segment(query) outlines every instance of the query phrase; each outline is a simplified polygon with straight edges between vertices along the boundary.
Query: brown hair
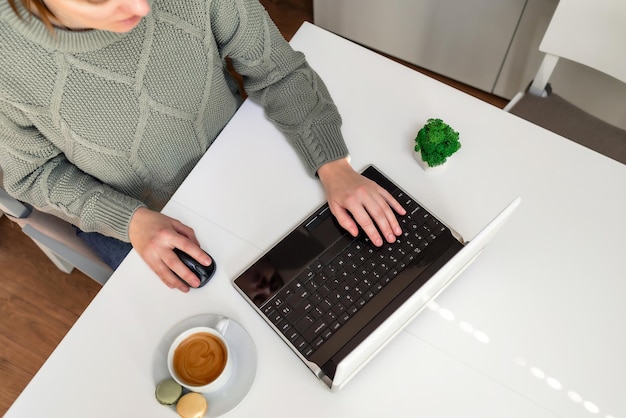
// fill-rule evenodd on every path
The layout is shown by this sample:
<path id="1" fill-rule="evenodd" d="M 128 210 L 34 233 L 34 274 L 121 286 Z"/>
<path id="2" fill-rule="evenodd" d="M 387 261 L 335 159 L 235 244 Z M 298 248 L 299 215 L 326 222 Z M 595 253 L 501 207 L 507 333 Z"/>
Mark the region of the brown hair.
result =
<path id="1" fill-rule="evenodd" d="M 55 17 L 45 4 L 43 0 L 8 0 L 9 4 L 15 13 L 18 17 L 23 18 L 23 17 L 19 12 L 15 1 L 20 1 L 22 5 L 27 11 L 31 19 L 33 16 L 39 18 L 45 25 L 51 33 L 54 33 L 53 26 L 50 20 Z"/>

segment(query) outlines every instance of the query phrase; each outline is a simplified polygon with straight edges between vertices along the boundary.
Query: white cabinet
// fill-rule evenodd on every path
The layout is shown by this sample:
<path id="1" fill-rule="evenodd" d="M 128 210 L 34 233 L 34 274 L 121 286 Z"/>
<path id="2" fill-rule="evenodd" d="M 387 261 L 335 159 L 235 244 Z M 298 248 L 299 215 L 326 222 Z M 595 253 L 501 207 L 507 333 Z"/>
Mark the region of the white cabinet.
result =
<path id="1" fill-rule="evenodd" d="M 314 18 L 317 25 L 367 46 L 421 67 L 493 94 L 510 99 L 532 80 L 543 56 L 537 49 L 559 0 L 321 0 L 314 0 Z"/>
<path id="2" fill-rule="evenodd" d="M 408 62 L 489 92 L 493 90 L 527 0 L 332 0 L 314 0 L 314 18 L 317 25 L 369 47 L 389 54 Z"/>

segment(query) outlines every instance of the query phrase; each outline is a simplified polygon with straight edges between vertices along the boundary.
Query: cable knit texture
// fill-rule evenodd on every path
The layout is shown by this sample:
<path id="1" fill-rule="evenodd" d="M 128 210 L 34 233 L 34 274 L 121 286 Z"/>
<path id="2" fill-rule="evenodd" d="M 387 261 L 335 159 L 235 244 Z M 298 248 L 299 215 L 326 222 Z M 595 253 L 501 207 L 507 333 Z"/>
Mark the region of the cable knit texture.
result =
<path id="1" fill-rule="evenodd" d="M 230 57 L 236 70 L 243 76 L 246 93 L 264 106 L 268 116 L 283 132 L 300 154 L 312 174 L 324 163 L 346 156 L 347 150 L 340 133 L 341 120 L 325 86 L 300 53 L 292 50 L 282 37 L 261 5 L 255 0 L 153 0 L 151 13 L 133 31 L 123 34 L 100 31 L 57 31 L 53 38 L 41 22 L 23 13 L 20 20 L 5 1 L 0 1 L 0 166 L 4 173 L 4 188 L 14 197 L 75 224 L 85 231 L 94 231 L 128 241 L 128 224 L 135 210 L 142 205 L 159 211 L 185 178 L 241 104 L 235 83 L 225 69 L 225 58 Z"/>

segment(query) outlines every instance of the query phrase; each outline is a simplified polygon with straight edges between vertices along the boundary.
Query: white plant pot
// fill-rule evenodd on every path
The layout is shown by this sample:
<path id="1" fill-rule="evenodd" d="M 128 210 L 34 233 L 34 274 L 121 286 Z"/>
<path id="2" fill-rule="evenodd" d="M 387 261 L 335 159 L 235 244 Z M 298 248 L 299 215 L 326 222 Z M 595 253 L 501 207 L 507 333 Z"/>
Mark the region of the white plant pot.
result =
<path id="1" fill-rule="evenodd" d="M 433 172 L 438 172 L 443 170 L 447 164 L 447 162 L 441 165 L 433 167 L 431 167 L 424 161 L 423 160 L 421 156 L 421 152 L 417 151 L 412 152 L 414 158 L 420 166 L 425 171 L 430 173 Z"/>

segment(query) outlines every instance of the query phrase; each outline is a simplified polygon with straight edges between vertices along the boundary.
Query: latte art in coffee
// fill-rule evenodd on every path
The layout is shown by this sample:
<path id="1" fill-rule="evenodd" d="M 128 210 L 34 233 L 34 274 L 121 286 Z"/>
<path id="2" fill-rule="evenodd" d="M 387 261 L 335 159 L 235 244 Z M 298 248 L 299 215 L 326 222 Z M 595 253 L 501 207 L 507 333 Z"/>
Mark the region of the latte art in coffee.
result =
<path id="1" fill-rule="evenodd" d="M 210 333 L 200 332 L 187 337 L 176 349 L 173 358 L 173 366 L 175 371 L 179 378 L 187 384 L 193 386 L 202 386 L 210 383 L 220 376 L 225 367 L 227 359 L 227 353 L 226 348 L 219 339 Z"/>

